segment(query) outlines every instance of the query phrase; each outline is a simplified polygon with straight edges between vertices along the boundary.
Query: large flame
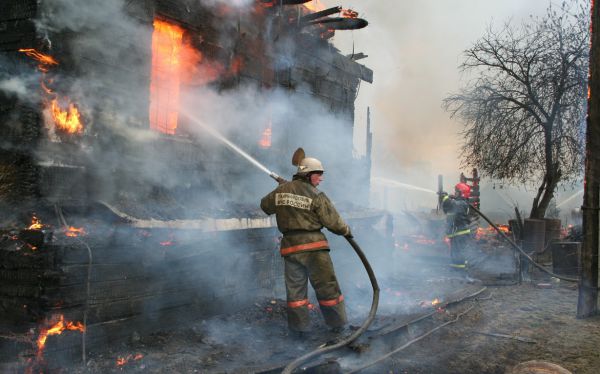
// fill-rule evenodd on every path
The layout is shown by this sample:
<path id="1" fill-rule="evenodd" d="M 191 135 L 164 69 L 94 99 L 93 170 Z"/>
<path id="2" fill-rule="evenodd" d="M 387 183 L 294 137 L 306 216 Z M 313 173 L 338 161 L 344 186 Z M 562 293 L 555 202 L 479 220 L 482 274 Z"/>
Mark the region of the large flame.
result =
<path id="1" fill-rule="evenodd" d="M 37 340 L 37 344 L 38 350 L 37 355 L 38 359 L 42 358 L 46 342 L 48 336 L 62 334 L 62 332 L 66 330 L 70 330 L 84 332 L 85 328 L 82 323 L 78 322 L 73 322 L 67 321 L 66 323 L 62 314 L 58 316 L 58 321 L 49 327 L 43 327 L 40 329 L 40 333 Z M 57 318 L 55 315 L 55 319 Z"/>
<path id="2" fill-rule="evenodd" d="M 150 105 L 149 112 L 150 128 L 166 134 L 175 134 L 178 126 L 180 97 L 182 84 L 195 85 L 202 85 L 215 80 L 224 73 L 224 68 L 221 64 L 205 60 L 201 52 L 188 42 L 185 37 L 185 31 L 179 25 L 155 18 L 153 24 L 154 28 L 152 38 L 152 65 L 150 89 Z M 232 65 L 232 73 L 241 66 L 241 61 L 235 60 Z"/>
<path id="3" fill-rule="evenodd" d="M 149 116 L 151 128 L 167 134 L 175 134 L 178 121 L 178 111 L 180 88 L 181 54 L 183 42 L 183 29 L 176 25 L 161 20 L 155 19 L 153 24 L 154 28 L 152 39 L 152 69 L 150 89 L 150 109 Z"/>

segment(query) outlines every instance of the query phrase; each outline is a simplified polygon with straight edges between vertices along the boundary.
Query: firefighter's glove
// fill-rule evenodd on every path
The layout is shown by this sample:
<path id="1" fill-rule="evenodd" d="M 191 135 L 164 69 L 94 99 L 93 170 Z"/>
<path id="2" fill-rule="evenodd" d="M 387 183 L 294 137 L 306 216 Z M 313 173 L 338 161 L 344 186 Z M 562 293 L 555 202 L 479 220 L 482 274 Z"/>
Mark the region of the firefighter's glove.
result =
<path id="1" fill-rule="evenodd" d="M 349 227 L 347 229 L 347 233 L 343 236 L 349 239 L 353 239 L 353 236 L 351 231 Z"/>

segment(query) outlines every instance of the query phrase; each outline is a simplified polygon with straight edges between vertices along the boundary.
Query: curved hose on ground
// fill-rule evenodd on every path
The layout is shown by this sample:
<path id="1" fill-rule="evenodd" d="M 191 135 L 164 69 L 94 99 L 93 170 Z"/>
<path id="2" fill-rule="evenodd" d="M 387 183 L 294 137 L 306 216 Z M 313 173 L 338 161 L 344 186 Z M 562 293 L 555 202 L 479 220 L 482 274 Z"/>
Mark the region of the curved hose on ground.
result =
<path id="1" fill-rule="evenodd" d="M 469 203 L 470 208 L 480 215 L 486 221 L 507 241 L 524 257 L 532 264 L 540 270 L 556 278 L 567 281 L 572 282 L 579 282 L 580 278 L 573 278 L 561 276 L 554 273 L 545 268 L 541 265 L 536 262 L 521 248 L 503 232 L 487 217 L 479 210 Z"/>
<path id="2" fill-rule="evenodd" d="M 319 348 L 300 357 L 289 363 L 282 372 L 284 374 L 290 374 L 302 363 L 311 358 L 337 349 L 346 346 L 355 340 L 365 332 L 374 319 L 377 310 L 379 299 L 379 294 L 380 290 L 373 271 L 365 255 L 357 243 L 350 237 L 345 237 L 359 257 L 368 274 L 373 290 L 373 296 L 371 308 L 368 316 L 364 323 L 352 334 L 338 342 L 332 345 Z"/>

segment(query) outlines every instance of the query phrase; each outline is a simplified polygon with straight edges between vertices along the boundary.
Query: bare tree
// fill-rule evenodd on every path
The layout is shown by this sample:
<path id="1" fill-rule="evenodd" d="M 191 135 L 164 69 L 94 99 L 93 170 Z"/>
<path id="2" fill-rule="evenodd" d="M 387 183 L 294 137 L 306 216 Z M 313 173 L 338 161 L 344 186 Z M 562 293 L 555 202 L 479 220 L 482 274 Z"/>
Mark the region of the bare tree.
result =
<path id="1" fill-rule="evenodd" d="M 484 36 L 465 52 L 465 59 L 459 68 L 473 77 L 459 92 L 444 99 L 444 108 L 464 123 L 464 142 L 461 155 L 463 166 L 475 166 L 486 176 L 510 182 L 533 183 L 539 186 L 530 213 L 531 218 L 543 218 L 559 182 L 580 178 L 583 167 L 583 151 L 587 90 L 589 43 L 589 0 L 568 0 L 557 7 L 550 5 L 544 17 L 533 18 L 516 28 L 508 21 L 500 31 L 489 27 Z"/>

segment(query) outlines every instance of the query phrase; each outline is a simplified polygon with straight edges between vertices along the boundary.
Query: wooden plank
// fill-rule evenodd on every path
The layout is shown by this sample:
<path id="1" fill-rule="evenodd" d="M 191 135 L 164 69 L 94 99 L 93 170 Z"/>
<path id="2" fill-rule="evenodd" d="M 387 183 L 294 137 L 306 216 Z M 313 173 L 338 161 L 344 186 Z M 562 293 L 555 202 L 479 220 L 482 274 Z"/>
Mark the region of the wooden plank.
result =
<path id="1" fill-rule="evenodd" d="M 579 285 L 579 293 L 577 311 L 577 317 L 584 318 L 596 315 L 598 311 L 599 252 L 600 238 L 599 228 L 600 222 L 599 214 L 600 202 L 600 161 L 598 155 L 598 149 L 600 149 L 600 33 L 598 29 L 600 25 L 600 8 L 597 2 L 592 2 L 591 20 L 591 38 L 589 86 L 586 144 L 586 152 L 583 202 L 582 211 L 583 220 L 582 225 L 584 236 L 581 251 L 581 281 Z"/>
<path id="2" fill-rule="evenodd" d="M 3 0 L 0 4 L 0 20 L 3 21 L 9 20 L 30 19 L 36 16 L 38 6 L 36 0 Z"/>

